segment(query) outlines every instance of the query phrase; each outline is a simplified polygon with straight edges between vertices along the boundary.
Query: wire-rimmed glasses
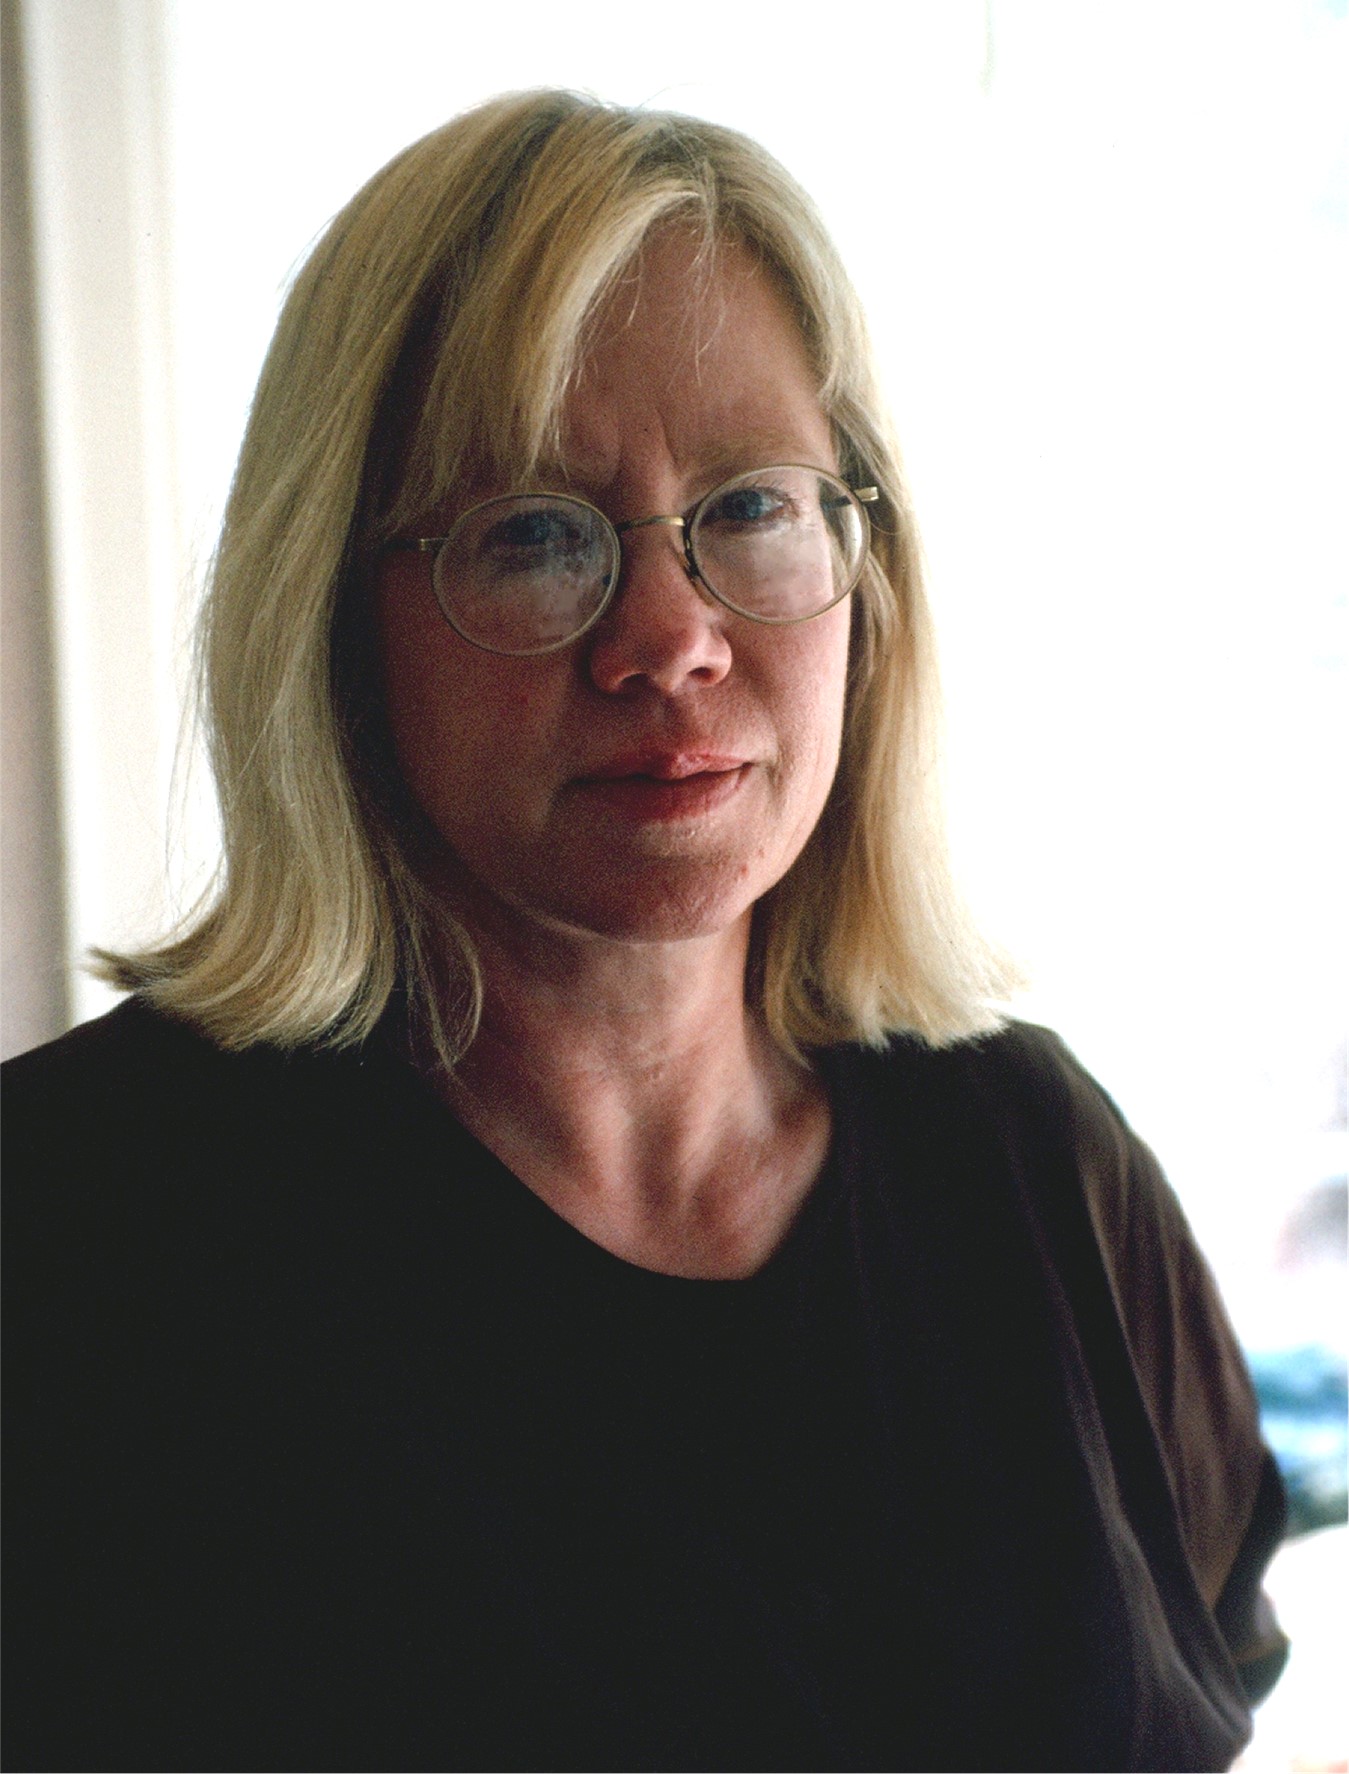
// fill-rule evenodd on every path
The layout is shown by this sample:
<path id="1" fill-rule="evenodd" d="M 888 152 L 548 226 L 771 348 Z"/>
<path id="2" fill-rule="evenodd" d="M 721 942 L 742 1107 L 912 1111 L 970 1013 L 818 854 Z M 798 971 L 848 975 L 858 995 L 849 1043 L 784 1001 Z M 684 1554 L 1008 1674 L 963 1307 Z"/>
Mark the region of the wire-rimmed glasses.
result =
<path id="1" fill-rule="evenodd" d="M 513 656 L 544 655 L 573 643 L 598 621 L 614 596 L 619 581 L 622 534 L 658 524 L 681 529 L 686 572 L 713 598 L 733 613 L 762 624 L 787 625 L 810 620 L 842 601 L 858 583 L 869 547 L 870 528 L 865 506 L 879 497 L 876 487 L 852 488 L 828 471 L 788 463 L 741 473 L 711 491 L 681 516 L 658 515 L 613 524 L 598 508 L 580 497 L 551 493 L 516 493 L 484 501 L 462 514 L 444 536 L 396 542 L 389 547 L 431 555 L 433 591 L 444 617 L 465 640 L 489 652 Z"/>

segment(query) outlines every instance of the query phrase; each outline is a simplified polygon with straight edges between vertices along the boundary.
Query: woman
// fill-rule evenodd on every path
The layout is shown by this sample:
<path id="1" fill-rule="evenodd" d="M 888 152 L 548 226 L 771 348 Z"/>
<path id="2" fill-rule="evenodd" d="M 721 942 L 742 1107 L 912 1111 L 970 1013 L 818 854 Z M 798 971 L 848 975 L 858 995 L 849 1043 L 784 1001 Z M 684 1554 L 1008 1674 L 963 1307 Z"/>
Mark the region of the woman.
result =
<path id="1" fill-rule="evenodd" d="M 1284 1653 L 1258 1592 L 1283 1509 L 1238 1353 L 1178 1210 L 1148 1154 L 1057 1042 L 993 1013 L 1008 981 L 955 907 L 933 808 L 933 668 L 912 523 L 852 292 L 812 209 L 761 149 L 714 126 L 540 93 L 493 102 L 407 150 L 338 216 L 293 289 L 262 377 L 223 531 L 205 627 L 206 688 L 227 847 L 219 891 L 174 942 L 103 964 L 132 1001 L 10 1069 L 11 1766 L 529 1768 L 1216 1768 L 1228 1766 Z"/>

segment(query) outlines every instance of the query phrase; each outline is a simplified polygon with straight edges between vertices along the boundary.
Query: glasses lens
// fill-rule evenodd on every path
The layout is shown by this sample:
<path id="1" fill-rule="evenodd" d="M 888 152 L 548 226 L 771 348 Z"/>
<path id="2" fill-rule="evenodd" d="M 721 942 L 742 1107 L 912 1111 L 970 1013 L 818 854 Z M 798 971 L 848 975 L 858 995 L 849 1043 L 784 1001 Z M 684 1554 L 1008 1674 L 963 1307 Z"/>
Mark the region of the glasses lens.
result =
<path id="1" fill-rule="evenodd" d="M 721 600 L 738 611 L 762 622 L 791 623 L 817 615 L 847 595 L 858 581 L 870 537 L 865 514 L 846 484 L 818 470 L 789 466 L 754 471 L 731 480 L 702 501 L 691 525 L 690 547 L 700 575 Z"/>
<path id="2" fill-rule="evenodd" d="M 492 500 L 471 510 L 454 525 L 436 556 L 433 584 L 446 619 L 468 640 L 497 653 L 523 655 L 545 652 L 566 644 L 583 631 L 601 609 L 617 573 L 617 539 L 601 513 L 585 504 L 563 496 L 533 495 Z"/>

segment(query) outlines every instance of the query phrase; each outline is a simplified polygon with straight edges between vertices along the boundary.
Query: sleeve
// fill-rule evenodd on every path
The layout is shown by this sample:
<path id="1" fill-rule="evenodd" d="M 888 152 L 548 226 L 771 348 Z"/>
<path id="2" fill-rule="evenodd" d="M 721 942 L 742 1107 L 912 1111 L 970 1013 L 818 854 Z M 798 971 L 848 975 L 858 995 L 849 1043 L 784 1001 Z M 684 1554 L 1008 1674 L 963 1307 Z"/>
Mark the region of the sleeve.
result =
<path id="1" fill-rule="evenodd" d="M 1087 1202 L 1138 1380 L 1166 1464 L 1187 1550 L 1202 1595 L 1219 1625 L 1252 1702 L 1264 1698 L 1283 1668 L 1289 1648 L 1260 1585 L 1264 1570 L 1284 1533 L 1287 1504 L 1274 1460 L 1261 1441 L 1257 1401 L 1246 1365 L 1212 1277 L 1178 1202 L 1152 1152 L 1133 1133 L 1105 1092 L 1056 1040 L 1067 1085 Z"/>

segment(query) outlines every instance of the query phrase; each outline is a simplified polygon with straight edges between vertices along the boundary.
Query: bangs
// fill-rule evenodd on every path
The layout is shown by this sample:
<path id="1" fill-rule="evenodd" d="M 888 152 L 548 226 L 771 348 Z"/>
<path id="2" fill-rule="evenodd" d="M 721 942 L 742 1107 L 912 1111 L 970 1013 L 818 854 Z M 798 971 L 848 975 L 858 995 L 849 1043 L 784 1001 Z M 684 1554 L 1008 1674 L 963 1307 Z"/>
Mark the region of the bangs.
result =
<path id="1" fill-rule="evenodd" d="M 592 166 L 582 181 L 580 167 L 553 168 L 545 161 L 517 197 L 507 225 L 485 244 L 477 264 L 463 276 L 448 275 L 420 325 L 411 328 L 395 373 L 381 453 L 383 461 L 367 481 L 381 480 L 389 496 L 378 502 L 374 542 L 448 520 L 471 488 L 520 488 L 532 482 L 541 462 L 561 459 L 564 407 L 582 369 L 599 312 L 638 262 L 645 239 L 666 218 L 677 218 L 699 236 L 700 258 L 710 264 L 715 252 L 717 225 L 705 192 L 667 177 L 616 194 Z M 557 191 L 565 171 L 573 173 L 570 190 Z"/>
<path id="2" fill-rule="evenodd" d="M 376 424 L 366 475 L 366 539 L 379 546 L 397 534 L 437 533 L 477 490 L 520 488 L 534 481 L 540 463 L 560 460 L 564 404 L 579 375 L 600 309 L 637 265 L 644 240 L 662 224 L 686 226 L 697 242 L 696 263 L 710 279 L 722 243 L 748 249 L 784 293 L 818 375 L 821 405 L 843 423 L 846 455 L 875 456 L 847 421 L 848 408 L 868 410 L 871 400 L 851 385 L 867 353 L 855 299 L 814 209 L 785 174 L 728 132 L 670 115 L 584 107 L 562 118 L 535 147 L 528 166 L 512 161 L 509 183 L 479 197 L 479 227 L 447 238 L 421 291 L 392 379 L 386 423 Z"/>

